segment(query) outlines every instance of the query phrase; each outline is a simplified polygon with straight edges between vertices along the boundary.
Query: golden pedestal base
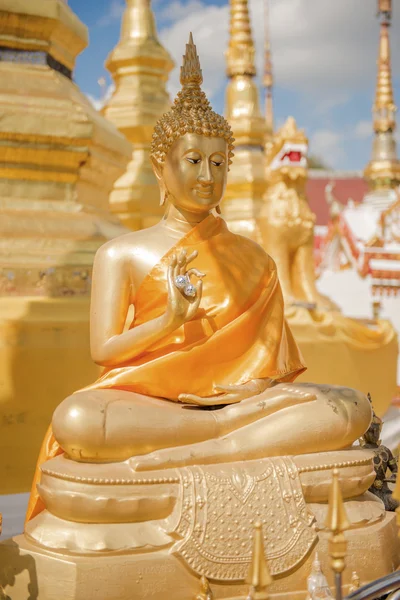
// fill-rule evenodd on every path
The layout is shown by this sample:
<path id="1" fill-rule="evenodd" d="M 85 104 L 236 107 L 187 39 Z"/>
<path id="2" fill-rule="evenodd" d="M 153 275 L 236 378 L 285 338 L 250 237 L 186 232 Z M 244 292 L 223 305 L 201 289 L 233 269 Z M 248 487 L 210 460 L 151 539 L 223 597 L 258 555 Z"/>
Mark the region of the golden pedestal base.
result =
<path id="1" fill-rule="evenodd" d="M 383 503 L 367 491 L 374 477 L 371 452 L 354 447 L 347 450 L 289 457 L 276 457 L 244 462 L 194 466 L 141 473 L 133 471 L 129 461 L 108 464 L 76 463 L 61 455 L 42 465 L 42 478 L 38 489 L 46 508 L 27 524 L 25 535 L 0 544 L 0 584 L 13 600 L 94 600 L 139 600 L 150 597 L 154 600 L 163 600 L 169 592 L 175 600 L 193 600 L 201 590 L 200 579 L 203 575 L 209 580 L 216 600 L 246 594 L 245 579 L 250 568 L 252 551 L 252 529 L 256 520 L 261 522 L 266 557 L 274 581 L 271 591 L 272 597 L 304 600 L 315 551 L 318 550 L 325 574 L 330 575 L 328 548 L 329 533 L 325 529 L 328 506 L 328 495 L 333 469 L 340 467 L 342 492 L 350 529 L 345 533 L 349 543 L 345 585 L 350 582 L 352 571 L 356 570 L 362 582 L 374 580 L 395 570 L 400 564 L 400 548 L 394 513 L 385 513 Z"/>
<path id="2" fill-rule="evenodd" d="M 0 583 L 12 600 L 25 600 L 29 597 L 38 600 L 130 600 L 150 597 L 154 600 L 164 600 L 169 593 L 176 600 L 193 600 L 200 591 L 200 580 L 183 563 L 166 549 L 155 552 L 141 552 L 117 554 L 107 553 L 89 556 L 77 556 L 48 552 L 25 537 L 20 536 L 0 544 Z M 391 572 L 399 566 L 400 549 L 394 513 L 386 513 L 384 520 L 365 528 L 353 530 L 346 534 L 349 543 L 344 581 L 346 587 L 350 582 L 352 571 L 356 570 L 363 584 Z M 307 592 L 306 580 L 310 573 L 314 552 L 312 552 L 294 572 L 275 580 L 270 589 L 271 597 L 277 599 L 304 600 Z M 216 600 L 245 594 L 249 588 L 242 583 L 222 584 L 210 582 Z M 315 549 L 319 554 L 323 570 L 331 583 L 328 550 L 328 534 L 321 532 Z"/>

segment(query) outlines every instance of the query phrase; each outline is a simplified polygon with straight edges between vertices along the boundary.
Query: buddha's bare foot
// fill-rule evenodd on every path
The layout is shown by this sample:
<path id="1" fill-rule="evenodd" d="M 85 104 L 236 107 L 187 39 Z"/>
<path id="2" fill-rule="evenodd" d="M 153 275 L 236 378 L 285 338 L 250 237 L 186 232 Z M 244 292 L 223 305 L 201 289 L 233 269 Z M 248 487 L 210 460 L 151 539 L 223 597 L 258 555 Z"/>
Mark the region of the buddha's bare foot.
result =
<path id="1" fill-rule="evenodd" d="M 210 440 L 197 444 L 167 449 L 159 450 L 147 455 L 132 458 L 129 462 L 130 466 L 136 471 L 159 470 L 186 466 L 196 464 L 206 464 L 232 461 L 234 459 L 229 457 L 235 454 L 234 440 L 227 437 L 218 439 Z"/>

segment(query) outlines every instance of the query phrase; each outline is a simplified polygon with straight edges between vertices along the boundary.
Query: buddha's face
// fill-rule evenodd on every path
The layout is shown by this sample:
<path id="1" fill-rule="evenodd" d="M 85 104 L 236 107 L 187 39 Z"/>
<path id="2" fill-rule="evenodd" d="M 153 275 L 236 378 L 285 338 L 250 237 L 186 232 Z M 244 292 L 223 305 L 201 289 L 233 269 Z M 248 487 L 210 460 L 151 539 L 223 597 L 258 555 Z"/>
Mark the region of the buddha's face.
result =
<path id="1" fill-rule="evenodd" d="M 187 133 L 173 143 L 166 157 L 162 173 L 163 184 L 168 193 L 168 200 L 178 208 L 191 212 L 199 213 L 213 209 L 220 203 L 225 190 L 228 168 L 228 146 L 225 139 L 217 137 L 207 137 L 199 134 Z"/>

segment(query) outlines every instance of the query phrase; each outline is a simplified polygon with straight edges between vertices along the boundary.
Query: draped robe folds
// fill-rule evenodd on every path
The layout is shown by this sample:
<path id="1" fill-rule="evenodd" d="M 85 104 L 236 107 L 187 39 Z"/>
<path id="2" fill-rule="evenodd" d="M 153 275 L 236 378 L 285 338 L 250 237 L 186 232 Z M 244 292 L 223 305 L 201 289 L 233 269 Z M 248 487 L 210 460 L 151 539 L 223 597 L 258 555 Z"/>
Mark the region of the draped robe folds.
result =
<path id="1" fill-rule="evenodd" d="M 260 246 L 248 239 L 230 232 L 222 219 L 210 215 L 181 239 L 151 270 L 142 282 L 135 299 L 135 314 L 131 328 L 158 317 L 165 312 L 168 298 L 167 269 L 172 254 L 184 248 L 189 253 L 197 249 L 198 255 L 192 265 L 206 274 L 203 280 L 203 292 L 199 310 L 193 319 L 136 357 L 106 369 L 97 381 L 84 389 L 119 389 L 176 401 L 181 393 L 190 393 L 203 397 L 215 395 L 214 385 L 243 384 L 253 379 L 268 378 L 277 381 L 292 381 L 305 370 L 300 352 L 284 317 L 283 299 L 275 264 Z M 33 518 L 43 507 L 36 490 L 40 464 L 61 452 L 49 427 L 39 458 L 27 519 Z"/>

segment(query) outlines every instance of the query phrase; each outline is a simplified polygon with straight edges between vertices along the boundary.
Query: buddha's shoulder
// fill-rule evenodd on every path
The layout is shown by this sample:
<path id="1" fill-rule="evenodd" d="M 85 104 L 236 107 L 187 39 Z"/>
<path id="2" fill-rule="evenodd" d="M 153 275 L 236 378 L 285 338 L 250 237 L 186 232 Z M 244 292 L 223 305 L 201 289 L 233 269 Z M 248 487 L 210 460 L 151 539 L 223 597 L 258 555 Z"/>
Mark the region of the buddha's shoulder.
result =
<path id="1" fill-rule="evenodd" d="M 130 259 L 137 253 L 141 253 L 150 246 L 152 246 L 152 242 L 156 240 L 159 233 L 157 226 L 156 225 L 149 228 L 127 233 L 112 239 L 105 243 L 98 249 L 96 257 L 103 260 L 119 258 L 120 259 Z"/>

